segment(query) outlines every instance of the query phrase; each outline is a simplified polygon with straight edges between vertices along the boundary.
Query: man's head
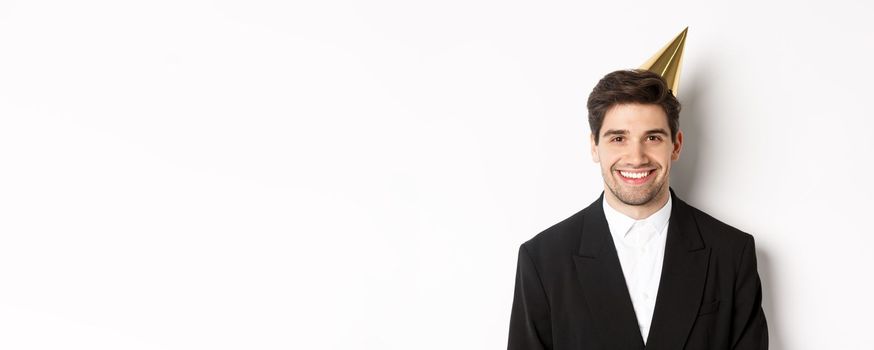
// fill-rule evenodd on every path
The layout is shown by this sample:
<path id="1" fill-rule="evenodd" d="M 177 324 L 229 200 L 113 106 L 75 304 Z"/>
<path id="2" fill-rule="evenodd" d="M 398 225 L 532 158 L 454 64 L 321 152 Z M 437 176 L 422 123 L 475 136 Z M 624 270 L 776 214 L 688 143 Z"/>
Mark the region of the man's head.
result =
<path id="1" fill-rule="evenodd" d="M 605 185 L 614 198 L 629 206 L 650 206 L 667 199 L 671 162 L 679 158 L 683 136 L 679 128 L 680 105 L 659 75 L 645 70 L 622 70 L 607 74 L 595 87 L 588 99 L 589 121 L 592 133 L 591 140 L 592 159 L 600 164 Z"/>
<path id="2" fill-rule="evenodd" d="M 681 105 L 664 81 L 658 74 L 645 70 L 618 70 L 610 73 L 603 77 L 594 88 L 589 97 L 587 105 L 589 113 L 588 117 L 591 131 L 595 138 L 595 144 L 599 143 L 600 138 L 599 132 L 607 112 L 610 108 L 618 104 L 634 103 L 645 104 L 653 104 L 661 106 L 667 117 L 667 122 L 670 129 L 672 141 L 676 141 L 676 135 L 679 130 L 679 116 Z"/>

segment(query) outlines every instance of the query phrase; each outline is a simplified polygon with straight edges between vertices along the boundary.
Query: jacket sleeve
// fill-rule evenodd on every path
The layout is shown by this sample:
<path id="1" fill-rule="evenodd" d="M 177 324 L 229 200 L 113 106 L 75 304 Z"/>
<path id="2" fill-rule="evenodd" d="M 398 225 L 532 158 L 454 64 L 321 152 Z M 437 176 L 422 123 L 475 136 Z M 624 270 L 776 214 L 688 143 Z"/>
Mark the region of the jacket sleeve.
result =
<path id="1" fill-rule="evenodd" d="M 515 285 L 515 289 L 510 320 L 508 350 L 543 350 L 552 349 L 552 331 L 549 305 L 544 288 L 537 269 L 524 244 L 519 248 Z"/>
<path id="2" fill-rule="evenodd" d="M 737 271 L 737 277 L 735 283 L 735 300 L 732 311 L 732 329 L 731 333 L 732 349 L 739 350 L 768 350 L 768 332 L 766 319 L 761 305 L 762 299 L 762 293 L 761 282 L 757 270 L 757 264 L 754 238 L 750 235 L 742 251 Z"/>

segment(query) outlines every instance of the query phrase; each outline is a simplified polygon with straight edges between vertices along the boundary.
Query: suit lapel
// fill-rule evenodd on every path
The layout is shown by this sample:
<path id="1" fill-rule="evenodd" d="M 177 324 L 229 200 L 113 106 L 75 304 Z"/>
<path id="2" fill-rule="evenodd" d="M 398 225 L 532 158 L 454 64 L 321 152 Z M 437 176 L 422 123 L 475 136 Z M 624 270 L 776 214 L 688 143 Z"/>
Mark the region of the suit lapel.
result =
<path id="1" fill-rule="evenodd" d="M 671 188 L 672 207 L 667 236 L 663 266 L 654 313 L 646 348 L 650 350 L 673 349 L 682 349 L 695 321 L 703 293 L 708 267 L 710 248 L 704 246 L 690 207 L 676 196 Z"/>
<path id="2" fill-rule="evenodd" d="M 573 258 L 586 302 L 605 349 L 626 350 L 657 349 L 681 349 L 694 322 L 703 291 L 710 249 L 704 247 L 693 218 L 687 204 L 678 199 L 671 188 L 672 208 L 668 228 L 663 266 L 654 313 L 646 346 L 641 335 L 625 279 L 603 210 L 604 193 L 585 210 L 578 253 Z"/>

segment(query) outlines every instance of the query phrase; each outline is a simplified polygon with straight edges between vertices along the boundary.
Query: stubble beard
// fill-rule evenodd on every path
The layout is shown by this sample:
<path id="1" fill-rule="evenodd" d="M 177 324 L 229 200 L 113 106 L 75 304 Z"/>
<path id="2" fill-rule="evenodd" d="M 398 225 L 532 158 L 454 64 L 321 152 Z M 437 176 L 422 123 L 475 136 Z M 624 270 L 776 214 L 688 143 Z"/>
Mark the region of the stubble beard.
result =
<path id="1" fill-rule="evenodd" d="M 611 181 L 607 181 L 607 187 L 618 200 L 627 205 L 636 206 L 645 205 L 652 202 L 661 193 L 666 181 L 662 178 L 660 182 L 655 182 L 656 180 L 649 186 L 645 188 L 631 189 L 623 188 L 622 180 L 615 178 L 622 175 L 620 175 L 611 170 L 610 177 Z M 654 170 L 658 171 L 659 169 Z"/>

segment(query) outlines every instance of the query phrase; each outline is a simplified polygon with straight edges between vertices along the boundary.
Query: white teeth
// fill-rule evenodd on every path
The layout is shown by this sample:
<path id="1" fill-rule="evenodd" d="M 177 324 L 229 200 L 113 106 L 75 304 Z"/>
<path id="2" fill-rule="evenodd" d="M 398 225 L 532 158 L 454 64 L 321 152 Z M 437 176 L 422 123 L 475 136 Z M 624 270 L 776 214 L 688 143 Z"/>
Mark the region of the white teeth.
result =
<path id="1" fill-rule="evenodd" d="M 630 172 L 620 171 L 620 174 L 625 177 L 638 179 L 646 176 L 650 173 L 649 172 L 645 172 L 639 173 Z"/>

